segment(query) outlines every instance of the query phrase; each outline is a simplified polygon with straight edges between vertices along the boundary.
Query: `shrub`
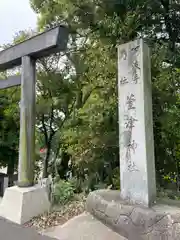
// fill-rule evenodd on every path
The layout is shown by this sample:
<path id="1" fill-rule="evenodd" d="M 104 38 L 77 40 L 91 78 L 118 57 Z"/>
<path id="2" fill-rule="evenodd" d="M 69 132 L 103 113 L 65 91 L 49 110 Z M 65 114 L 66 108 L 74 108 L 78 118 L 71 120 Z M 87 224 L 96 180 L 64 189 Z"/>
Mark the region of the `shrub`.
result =
<path id="1" fill-rule="evenodd" d="M 83 181 L 82 180 L 77 178 L 78 177 L 74 177 L 69 180 L 69 181 L 73 187 L 74 188 L 74 192 L 78 194 L 82 192 L 83 192 L 83 186 L 84 188 Z"/>
<path id="2" fill-rule="evenodd" d="M 72 200 L 74 196 L 74 189 L 73 185 L 69 182 L 68 181 L 60 180 L 59 182 L 55 183 L 54 187 L 53 196 L 53 203 L 56 204 L 63 204 L 63 205 Z"/>

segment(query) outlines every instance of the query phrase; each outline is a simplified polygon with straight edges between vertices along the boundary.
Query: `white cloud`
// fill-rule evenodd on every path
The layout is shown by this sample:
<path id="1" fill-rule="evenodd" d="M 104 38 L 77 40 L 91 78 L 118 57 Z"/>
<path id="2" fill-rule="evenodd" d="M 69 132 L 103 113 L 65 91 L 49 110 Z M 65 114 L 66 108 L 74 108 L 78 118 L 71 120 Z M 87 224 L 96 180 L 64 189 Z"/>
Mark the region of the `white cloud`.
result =
<path id="1" fill-rule="evenodd" d="M 36 26 L 36 15 L 31 8 L 29 2 L 29 0 L 0 0 L 0 44 L 2 44 L 12 42 L 13 38 L 14 35 L 21 30 L 30 29 L 34 29 Z"/>

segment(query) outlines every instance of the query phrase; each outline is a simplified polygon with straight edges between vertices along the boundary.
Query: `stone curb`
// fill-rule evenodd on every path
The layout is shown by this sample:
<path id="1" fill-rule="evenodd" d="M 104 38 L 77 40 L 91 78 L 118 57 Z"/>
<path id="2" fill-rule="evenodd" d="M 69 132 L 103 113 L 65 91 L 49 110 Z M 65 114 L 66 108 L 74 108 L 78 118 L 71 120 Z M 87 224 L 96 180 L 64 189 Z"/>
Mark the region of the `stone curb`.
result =
<path id="1" fill-rule="evenodd" d="M 90 193 L 87 199 L 86 207 L 88 212 L 89 212 L 104 223 L 121 235 L 131 240 L 180 240 L 180 209 L 176 207 L 170 207 L 167 205 L 158 205 L 152 208 L 146 208 L 141 206 L 135 205 L 130 205 L 121 199 L 119 191 L 105 190 L 99 190 Z"/>

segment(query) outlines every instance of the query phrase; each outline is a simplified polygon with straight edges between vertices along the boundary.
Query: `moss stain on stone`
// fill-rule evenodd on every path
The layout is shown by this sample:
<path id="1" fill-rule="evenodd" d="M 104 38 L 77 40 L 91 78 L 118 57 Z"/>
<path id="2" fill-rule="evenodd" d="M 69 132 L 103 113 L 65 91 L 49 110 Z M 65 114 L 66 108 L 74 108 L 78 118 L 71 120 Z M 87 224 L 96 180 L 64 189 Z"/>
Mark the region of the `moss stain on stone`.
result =
<path id="1" fill-rule="evenodd" d="M 25 110 L 23 108 L 22 113 L 22 118 L 21 122 L 22 126 L 21 139 L 20 146 L 21 144 L 21 162 L 20 183 L 22 185 L 27 185 L 29 181 L 28 176 L 28 167 L 27 144 L 27 133 L 26 128 L 27 122 Z"/>

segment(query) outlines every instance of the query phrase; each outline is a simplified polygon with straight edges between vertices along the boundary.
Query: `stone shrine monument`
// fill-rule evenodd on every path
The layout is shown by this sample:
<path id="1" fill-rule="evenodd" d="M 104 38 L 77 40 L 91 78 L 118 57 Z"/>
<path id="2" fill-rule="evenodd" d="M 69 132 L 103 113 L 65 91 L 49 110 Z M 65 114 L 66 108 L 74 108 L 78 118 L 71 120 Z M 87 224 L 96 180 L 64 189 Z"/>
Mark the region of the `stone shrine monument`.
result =
<path id="1" fill-rule="evenodd" d="M 2 202 L 0 205 L 0 216 L 17 223 L 22 224 L 28 221 L 33 217 L 38 215 L 48 210 L 50 205 L 45 187 L 42 187 L 38 185 L 34 185 L 35 136 L 35 113 L 36 93 L 35 89 L 36 79 L 36 60 L 54 53 L 65 50 L 68 42 L 68 29 L 64 26 L 59 26 L 33 37 L 25 41 L 0 52 L 0 72 L 20 65 L 22 66 L 21 77 L 16 76 L 0 82 L 1 89 L 21 84 L 20 122 L 20 133 L 19 152 L 18 175 L 18 186 L 11 187 L 6 189 Z"/>
<path id="2" fill-rule="evenodd" d="M 118 73 L 119 117 L 119 137 L 120 159 L 120 178 L 121 192 L 110 190 L 101 190 L 90 193 L 87 200 L 87 210 L 92 214 L 103 222 L 108 225 L 121 235 L 125 237 L 129 240 L 180 240 L 180 203 L 172 201 L 157 201 L 156 196 L 156 183 L 155 172 L 154 149 L 153 129 L 152 106 L 151 77 L 151 73 L 150 52 L 148 47 L 141 38 L 118 47 Z"/>
<path id="3" fill-rule="evenodd" d="M 119 92 L 119 133 L 120 149 L 121 193 L 122 198 L 128 200 L 132 203 L 139 203 L 149 207 L 155 199 L 156 195 L 155 167 L 154 154 L 153 122 L 152 115 L 152 104 L 151 81 L 151 72 L 149 48 L 144 44 L 142 39 L 120 46 L 118 49 L 118 74 L 119 84 L 118 88 Z"/>

